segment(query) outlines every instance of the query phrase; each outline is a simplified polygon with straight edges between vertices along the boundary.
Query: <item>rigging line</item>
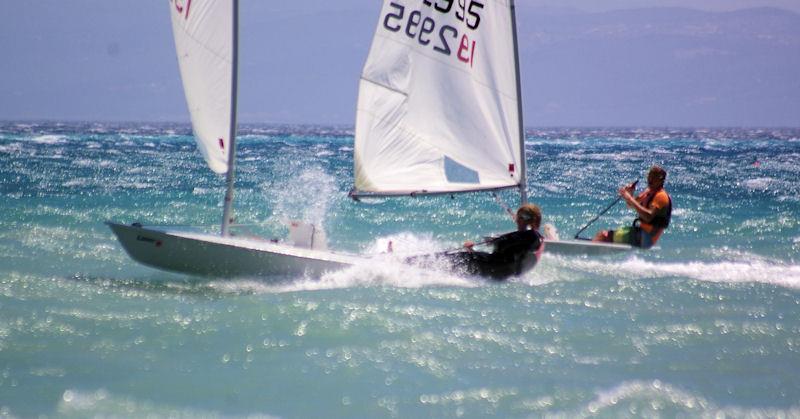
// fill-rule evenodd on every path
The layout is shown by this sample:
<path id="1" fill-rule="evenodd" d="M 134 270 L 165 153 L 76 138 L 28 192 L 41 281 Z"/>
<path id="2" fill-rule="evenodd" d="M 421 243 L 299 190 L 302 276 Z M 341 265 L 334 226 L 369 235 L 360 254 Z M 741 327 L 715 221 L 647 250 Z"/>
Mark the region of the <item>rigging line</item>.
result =
<path id="1" fill-rule="evenodd" d="M 495 191 L 491 192 L 491 193 L 495 201 L 511 216 L 512 220 L 516 221 L 516 217 L 515 215 L 508 205 L 501 199 L 499 197 Z"/>
<path id="2" fill-rule="evenodd" d="M 580 234 L 596 221 L 609 210 L 615 206 L 622 199 L 621 195 L 620 197 L 616 198 L 613 202 L 604 209 L 575 234 L 574 239 L 581 239 Z M 636 180 L 629 185 L 635 188 L 638 183 L 638 180 Z"/>

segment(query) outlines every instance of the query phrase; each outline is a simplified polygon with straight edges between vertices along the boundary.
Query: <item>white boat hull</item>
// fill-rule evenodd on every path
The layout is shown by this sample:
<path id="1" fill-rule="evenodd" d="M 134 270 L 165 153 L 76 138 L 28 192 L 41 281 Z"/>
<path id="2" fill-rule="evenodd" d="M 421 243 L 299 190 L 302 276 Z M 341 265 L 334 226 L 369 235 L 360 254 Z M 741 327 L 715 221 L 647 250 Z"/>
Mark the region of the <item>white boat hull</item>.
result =
<path id="1" fill-rule="evenodd" d="M 294 278 L 304 275 L 320 275 L 325 272 L 334 271 L 350 266 L 366 259 L 355 256 L 302 248 L 261 240 L 233 237 L 223 237 L 216 235 L 188 231 L 167 227 L 150 227 L 107 222 L 107 223 L 131 258 L 145 265 L 167 271 L 193 275 L 228 278 L 241 277 L 254 277 L 278 280 L 282 278 Z"/>
<path id="2" fill-rule="evenodd" d="M 545 252 L 548 253 L 571 256 L 576 255 L 600 256 L 627 253 L 637 249 L 627 244 L 609 243 L 599 242 L 595 242 L 587 240 L 545 240 Z"/>

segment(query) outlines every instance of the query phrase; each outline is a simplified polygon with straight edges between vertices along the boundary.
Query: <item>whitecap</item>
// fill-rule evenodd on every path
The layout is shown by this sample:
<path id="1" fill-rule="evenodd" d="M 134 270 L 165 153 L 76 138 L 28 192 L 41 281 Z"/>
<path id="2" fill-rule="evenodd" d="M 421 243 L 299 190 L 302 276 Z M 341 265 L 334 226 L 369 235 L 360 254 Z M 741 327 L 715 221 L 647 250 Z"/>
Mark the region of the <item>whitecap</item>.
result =
<path id="1" fill-rule="evenodd" d="M 77 159 L 72 162 L 73 165 L 80 167 L 90 167 L 94 166 L 95 162 L 93 160 L 89 159 Z"/>
<path id="2" fill-rule="evenodd" d="M 92 391 L 70 388 L 63 392 L 55 411 L 55 416 L 66 417 L 189 417 L 219 417 L 222 413 L 214 411 L 160 404 L 151 401 L 139 400 L 128 396 L 116 395 L 103 388 Z M 276 417 L 269 414 L 259 413 L 251 413 L 251 416 L 270 418 Z"/>
<path id="3" fill-rule="evenodd" d="M 764 283 L 794 289 L 800 289 L 800 266 L 762 258 L 746 259 L 750 262 L 732 262 L 728 261 L 710 262 L 657 263 L 643 260 L 637 257 L 633 257 L 627 260 L 619 262 L 603 262 L 595 260 L 572 260 L 571 266 L 590 271 L 599 272 L 611 276 L 622 276 L 632 278 L 649 278 L 682 277 L 702 281 L 724 283 Z"/>
<path id="4" fill-rule="evenodd" d="M 80 187 L 87 186 L 88 184 L 88 180 L 84 178 L 77 178 L 79 179 L 75 179 L 69 180 L 63 183 L 64 188 L 65 187 Z"/>
<path id="5" fill-rule="evenodd" d="M 792 406 L 785 409 L 773 408 L 745 408 L 737 406 L 719 406 L 702 396 L 658 380 L 648 381 L 634 380 L 623 382 L 611 388 L 598 390 L 595 398 L 578 412 L 571 412 L 563 415 L 569 417 L 608 416 L 629 416 L 625 413 L 631 413 L 627 406 L 638 404 L 641 410 L 637 410 L 637 416 L 653 416 L 657 417 L 665 414 L 681 416 L 686 415 L 708 417 L 797 417 L 800 412 L 800 408 Z"/>
<path id="6" fill-rule="evenodd" d="M 755 191 L 759 191 L 768 190 L 777 179 L 766 177 L 761 178 L 757 178 L 745 180 L 743 184 L 747 189 Z"/>
<path id="7" fill-rule="evenodd" d="M 711 404 L 703 398 L 664 383 L 658 380 L 650 382 L 642 381 L 627 381 L 607 390 L 601 390 L 597 392 L 597 396 L 585 409 L 588 413 L 594 415 L 600 413 L 605 409 L 613 407 L 623 401 L 639 399 L 656 399 L 664 401 L 674 406 L 691 411 L 705 411 Z"/>
<path id="8" fill-rule="evenodd" d="M 33 137 L 30 141 L 40 144 L 61 144 L 66 142 L 66 137 L 59 135 L 40 135 L 42 136 Z"/>
<path id="9" fill-rule="evenodd" d="M 149 183 L 139 182 L 123 182 L 118 185 L 119 187 L 124 188 L 141 189 L 145 189 L 153 187 L 153 185 Z"/>
<path id="10" fill-rule="evenodd" d="M 9 143 L 11 144 L 4 145 L 0 145 L 0 153 L 16 153 L 20 152 L 22 148 L 22 144 L 20 143 Z"/>
<path id="11" fill-rule="evenodd" d="M 401 259 L 390 256 L 381 256 L 339 271 L 327 273 L 320 278 L 305 278 L 288 284 L 269 287 L 270 292 L 289 292 L 336 289 L 371 286 L 388 286 L 402 288 L 420 288 L 430 286 L 477 287 L 480 282 L 470 278 L 434 269 L 422 269 L 403 263 Z"/>
<path id="12" fill-rule="evenodd" d="M 379 238 L 369 245 L 363 253 L 366 257 L 363 262 L 337 271 L 326 273 L 319 277 L 308 275 L 290 278 L 278 283 L 266 283 L 256 278 L 238 281 L 221 281 L 210 283 L 211 288 L 226 292 L 241 293 L 281 293 L 338 289 L 373 286 L 386 286 L 402 288 L 419 288 L 431 286 L 475 287 L 486 282 L 449 271 L 445 260 L 434 261 L 432 267 L 424 269 L 407 263 L 405 259 L 410 256 L 435 253 L 444 247 L 429 236 L 417 236 L 410 233 L 399 233 Z M 388 252 L 390 242 L 393 252 Z"/>

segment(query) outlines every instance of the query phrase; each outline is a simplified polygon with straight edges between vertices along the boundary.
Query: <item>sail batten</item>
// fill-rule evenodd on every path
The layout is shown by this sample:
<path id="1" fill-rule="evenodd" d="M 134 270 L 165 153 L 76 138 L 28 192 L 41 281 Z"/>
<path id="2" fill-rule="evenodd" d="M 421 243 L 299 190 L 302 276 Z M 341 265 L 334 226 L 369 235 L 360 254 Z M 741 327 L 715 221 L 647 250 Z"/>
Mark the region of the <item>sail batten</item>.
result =
<path id="1" fill-rule="evenodd" d="M 385 0 L 368 58 L 363 69 L 359 86 L 354 156 L 355 172 L 355 188 L 360 194 L 407 195 L 409 191 L 462 192 L 519 186 L 524 180 L 523 144 L 521 140 L 521 121 L 512 4 L 493 0 L 435 1 Z"/>

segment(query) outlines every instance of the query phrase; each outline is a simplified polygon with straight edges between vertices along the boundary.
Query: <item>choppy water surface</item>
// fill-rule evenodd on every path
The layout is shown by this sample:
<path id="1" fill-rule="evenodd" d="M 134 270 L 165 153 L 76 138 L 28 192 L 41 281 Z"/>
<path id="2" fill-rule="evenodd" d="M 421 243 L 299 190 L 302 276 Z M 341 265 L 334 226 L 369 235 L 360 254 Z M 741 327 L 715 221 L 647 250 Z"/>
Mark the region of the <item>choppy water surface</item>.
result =
<path id="1" fill-rule="evenodd" d="M 271 284 L 259 278 L 199 280 L 152 270 L 130 261 L 102 221 L 110 219 L 131 222 L 213 226 L 220 221 L 223 180 L 206 169 L 186 125 L 31 124 L 3 123 L 0 132 L 0 416 L 159 416 L 396 417 L 659 416 L 798 417 L 800 406 L 800 130 L 530 130 L 526 141 L 531 199 L 543 208 L 546 220 L 568 237 L 613 200 L 619 185 L 641 177 L 653 162 L 665 166 L 675 207 L 673 223 L 657 250 L 604 259 L 546 256 L 533 273 L 499 284 L 385 263 Z M 324 225 L 330 247 L 350 252 L 377 253 L 391 240 L 397 253 L 447 249 L 465 240 L 512 229 L 509 219 L 488 194 L 354 203 L 345 196 L 351 185 L 352 131 L 324 127 L 246 126 L 241 129 L 236 207 L 241 230 L 270 237 L 285 235 L 285 220 L 302 219 Z M 630 214 L 621 204 L 587 231 L 630 222 Z M 510 191 L 501 197 L 514 206 L 516 198 Z"/>

